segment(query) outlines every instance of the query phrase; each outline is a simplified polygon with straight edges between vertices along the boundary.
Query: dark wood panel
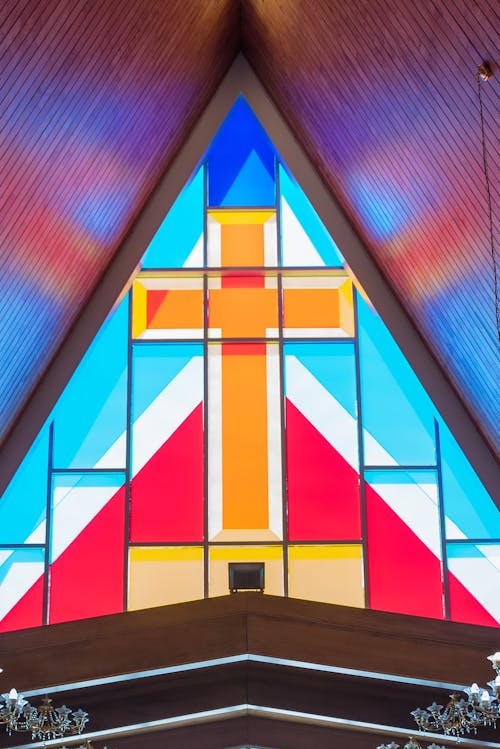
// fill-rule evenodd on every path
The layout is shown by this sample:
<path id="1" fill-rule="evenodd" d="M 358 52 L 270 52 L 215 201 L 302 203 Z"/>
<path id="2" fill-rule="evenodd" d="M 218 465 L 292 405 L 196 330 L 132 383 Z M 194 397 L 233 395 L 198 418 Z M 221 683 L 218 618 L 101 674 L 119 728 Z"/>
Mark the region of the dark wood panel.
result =
<path id="1" fill-rule="evenodd" d="M 241 612 L 223 611 L 223 618 L 217 605 L 214 614 L 208 601 L 200 606 L 189 604 L 129 613 L 0 635 L 0 662 L 5 671 L 0 676 L 0 690 L 4 691 L 17 674 L 22 674 L 22 689 L 35 689 L 47 685 L 77 681 L 98 677 L 144 670 L 194 661 L 209 659 L 246 652 L 245 619 Z"/>
<path id="2" fill-rule="evenodd" d="M 287 658 L 295 652 L 296 659 L 370 671 L 397 674 L 457 683 L 467 683 L 473 673 L 479 678 L 491 678 L 491 668 L 486 656 L 497 649 L 498 633 L 496 629 L 386 613 L 300 601 L 265 597 L 259 604 L 259 611 L 248 609 L 248 651 Z M 460 649 L 460 659 L 455 656 Z"/>
<path id="3" fill-rule="evenodd" d="M 255 654 L 458 683 L 490 678 L 491 672 L 486 656 L 498 648 L 498 629 L 453 623 L 249 593 L 55 625 L 48 627 L 0 634 L 0 663 L 5 670 L 0 676 L 0 691 L 5 691 L 15 680 L 17 688 L 26 690 L 48 685 L 197 661 L 249 652 Z"/>
<path id="4" fill-rule="evenodd" d="M 435 680 L 469 683 L 473 678 L 485 683 L 492 671 L 484 657 L 498 646 L 498 630 L 267 596 L 255 593 L 244 594 L 0 635 L 0 662 L 6 670 L 0 677 L 0 694 L 14 685 L 21 691 L 53 685 L 88 678 L 103 678 L 105 683 L 73 688 L 53 695 L 54 703 L 85 708 L 91 717 L 90 731 L 101 731 L 247 704 L 314 716 L 322 716 L 412 728 L 411 709 L 447 699 L 448 688 L 376 679 L 356 674 L 307 668 L 307 662 Z M 168 746 L 226 747 L 244 745 L 271 747 L 328 746 L 345 740 L 348 747 L 374 746 L 372 734 L 287 722 L 284 713 L 270 720 L 257 715 L 198 725 L 107 741 L 117 748 L 159 746 L 168 740 Z M 107 683 L 105 677 L 247 653 L 304 663 L 301 667 L 274 661 L 245 660 Z M 19 745 L 19 736 L 1 739 L 5 748 Z M 483 740 L 496 738 L 494 733 L 482 731 Z M 201 735 L 203 743 L 192 744 Z"/>

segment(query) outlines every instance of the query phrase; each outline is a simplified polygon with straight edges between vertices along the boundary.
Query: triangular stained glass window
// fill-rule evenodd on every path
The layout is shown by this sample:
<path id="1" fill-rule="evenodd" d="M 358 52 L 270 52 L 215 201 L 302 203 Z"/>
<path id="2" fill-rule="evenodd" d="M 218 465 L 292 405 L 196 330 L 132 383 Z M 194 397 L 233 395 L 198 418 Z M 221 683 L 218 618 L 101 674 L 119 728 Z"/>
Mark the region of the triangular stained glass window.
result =
<path id="1" fill-rule="evenodd" d="M 266 593 L 495 626 L 500 622 L 500 514 L 387 329 L 349 273 L 340 252 L 244 99 L 236 100 L 197 171 L 181 193 L 146 250 L 131 289 L 115 304 L 0 501 L 0 629 L 7 630 L 148 607 L 228 593 L 228 562 L 263 561 Z"/>

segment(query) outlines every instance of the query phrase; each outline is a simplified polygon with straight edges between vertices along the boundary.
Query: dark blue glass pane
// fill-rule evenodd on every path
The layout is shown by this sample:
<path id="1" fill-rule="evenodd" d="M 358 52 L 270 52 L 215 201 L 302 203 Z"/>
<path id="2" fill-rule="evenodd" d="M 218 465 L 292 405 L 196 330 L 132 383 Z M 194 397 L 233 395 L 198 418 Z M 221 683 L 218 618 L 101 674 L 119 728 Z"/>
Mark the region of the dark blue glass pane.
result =
<path id="1" fill-rule="evenodd" d="M 240 97 L 236 102 L 225 119 L 208 152 L 208 169 L 209 203 L 211 207 L 228 206 L 275 206 L 275 150 L 265 132 L 245 100 Z"/>

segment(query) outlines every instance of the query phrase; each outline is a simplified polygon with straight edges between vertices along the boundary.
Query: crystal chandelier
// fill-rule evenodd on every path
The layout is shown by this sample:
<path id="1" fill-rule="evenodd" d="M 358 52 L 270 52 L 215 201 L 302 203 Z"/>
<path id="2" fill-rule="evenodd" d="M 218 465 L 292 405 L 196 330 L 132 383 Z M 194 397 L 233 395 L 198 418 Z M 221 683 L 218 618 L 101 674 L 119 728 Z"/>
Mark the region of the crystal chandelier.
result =
<path id="1" fill-rule="evenodd" d="M 34 707 L 15 689 L 11 689 L 9 693 L 3 694 L 0 700 L 0 725 L 5 725 L 7 733 L 11 735 L 13 731 L 18 732 L 26 731 L 31 733 L 32 739 L 44 740 L 61 738 L 68 734 L 73 735 L 82 733 L 84 727 L 88 720 L 88 714 L 80 709 L 73 711 L 64 705 L 57 708 L 53 707 L 51 699 L 45 696 L 40 706 Z"/>
<path id="2" fill-rule="evenodd" d="M 442 731 L 445 735 L 458 736 L 473 732 L 477 733 L 477 727 L 496 727 L 497 722 L 500 718 L 500 651 L 488 656 L 496 673 L 496 678 L 488 683 L 490 691 L 480 688 L 476 682 L 465 689 L 466 699 L 456 694 L 450 695 L 450 700 L 446 706 L 441 705 L 434 702 L 426 710 L 419 708 L 411 712 L 420 730 L 431 731 Z"/>
<path id="3" fill-rule="evenodd" d="M 402 749 L 423 749 L 422 745 L 412 737 L 410 737 L 407 742 Z M 382 744 L 377 747 L 377 749 L 400 749 L 400 745 L 394 742 L 387 744 Z M 427 749 L 446 749 L 444 746 L 433 743 L 428 745 Z"/>

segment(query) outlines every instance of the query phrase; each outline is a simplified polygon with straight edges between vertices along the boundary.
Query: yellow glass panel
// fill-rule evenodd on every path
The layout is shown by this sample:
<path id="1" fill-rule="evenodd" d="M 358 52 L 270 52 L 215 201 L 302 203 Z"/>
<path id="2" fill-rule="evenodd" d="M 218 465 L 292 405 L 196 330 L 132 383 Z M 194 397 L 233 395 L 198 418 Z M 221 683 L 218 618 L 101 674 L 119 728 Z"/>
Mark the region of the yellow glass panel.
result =
<path id="1" fill-rule="evenodd" d="M 275 215 L 275 211 L 269 210 L 238 210 L 227 209 L 223 210 L 213 210 L 209 211 L 209 216 L 216 220 L 220 224 L 263 224 L 273 216 Z"/>
<path id="2" fill-rule="evenodd" d="M 264 265 L 264 233 L 262 224 L 227 224 L 222 226 L 221 235 L 221 266 L 259 266 Z"/>
<path id="3" fill-rule="evenodd" d="M 147 291 L 143 284 L 139 281 L 135 281 L 133 285 L 132 304 L 132 334 L 133 338 L 138 338 L 145 330 L 147 326 Z"/>
<path id="4" fill-rule="evenodd" d="M 355 544 L 346 545 L 307 545 L 299 546 L 289 545 L 289 593 L 291 597 L 357 607 L 364 607 L 363 561 L 361 545 Z"/>
<path id="5" fill-rule="evenodd" d="M 209 596 L 216 596 L 227 595 L 229 591 L 228 576 L 228 562 L 265 562 L 265 593 L 273 595 L 283 595 L 283 552 L 281 546 L 235 547 L 223 546 L 225 547 L 212 547 L 209 552 Z"/>
<path id="6" fill-rule="evenodd" d="M 129 597 L 128 610 L 135 610 L 176 603 L 203 598 L 203 549 L 199 547 L 132 547 L 129 553 Z"/>
<path id="7" fill-rule="evenodd" d="M 268 328 L 277 329 L 278 325 L 278 313 L 277 292 L 275 288 L 230 288 L 219 289 L 213 288 L 209 290 L 209 327 L 221 331 L 223 337 L 265 337 Z"/>
<path id="8" fill-rule="evenodd" d="M 353 337 L 355 333 L 354 326 L 353 283 L 348 278 L 339 288 L 339 296 L 338 294 L 340 326 L 348 336 Z"/>

